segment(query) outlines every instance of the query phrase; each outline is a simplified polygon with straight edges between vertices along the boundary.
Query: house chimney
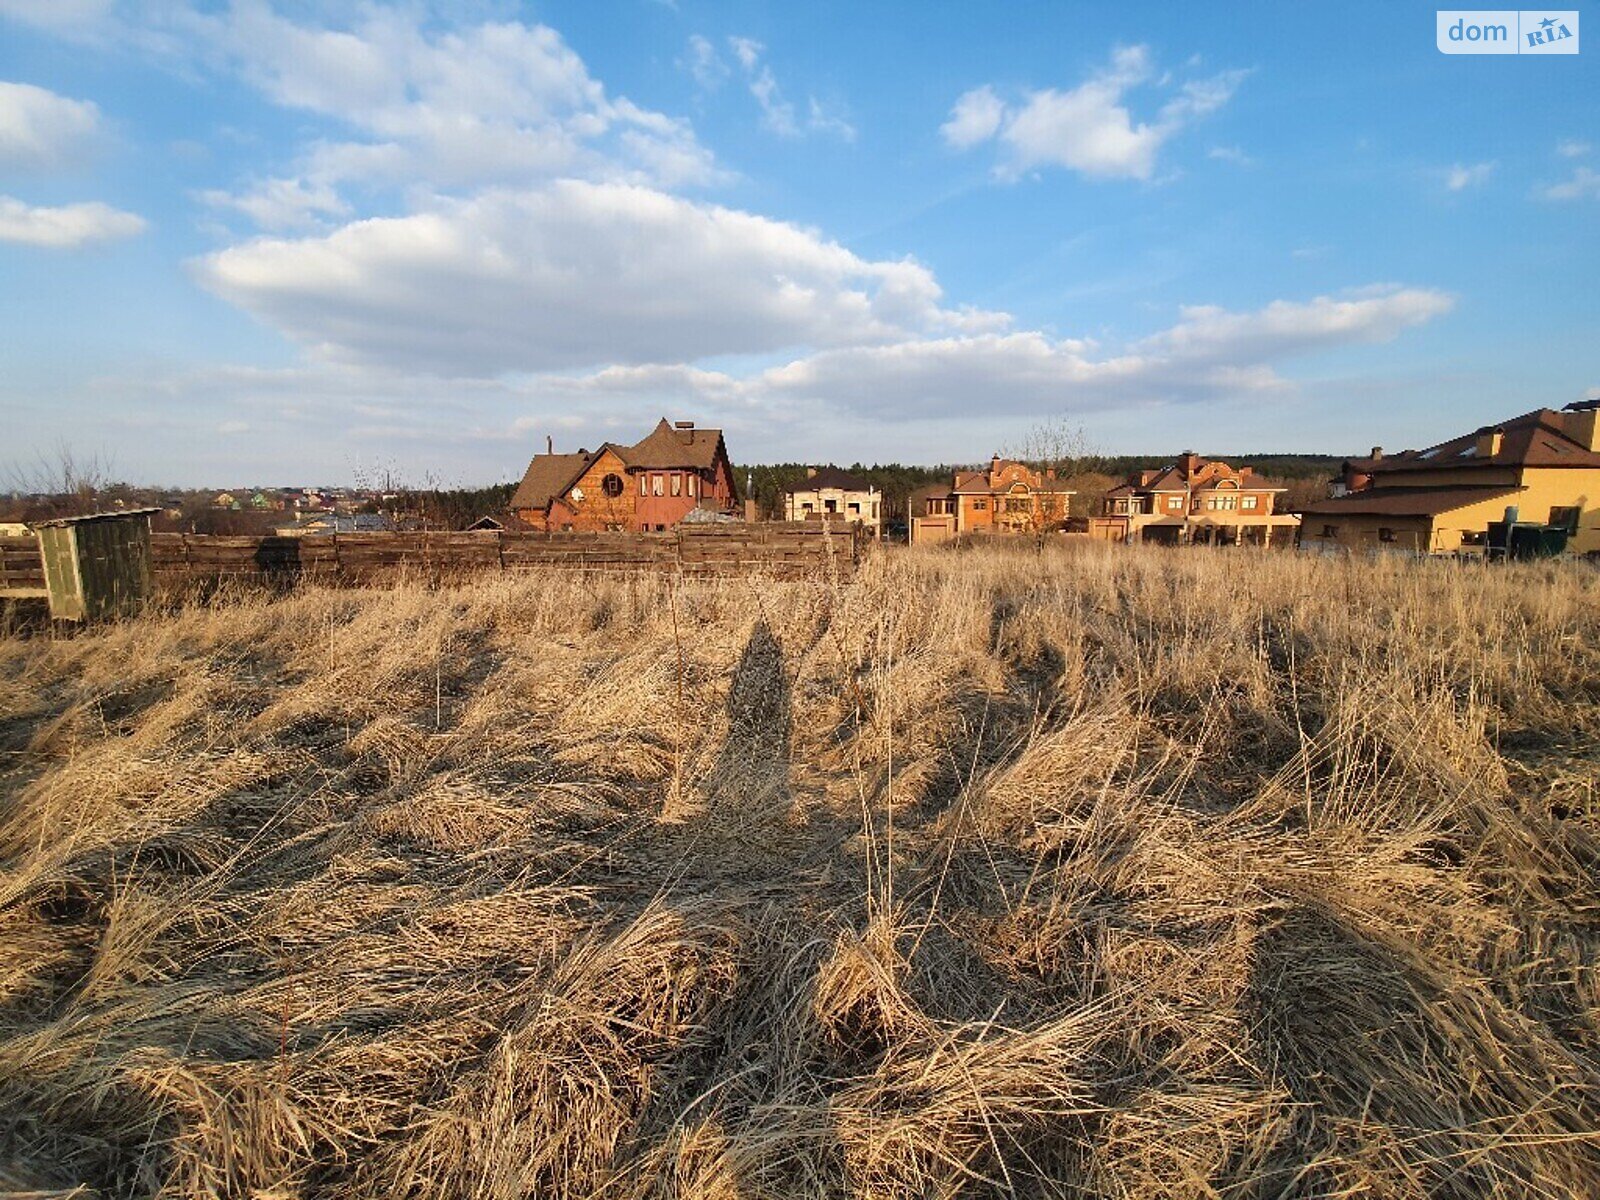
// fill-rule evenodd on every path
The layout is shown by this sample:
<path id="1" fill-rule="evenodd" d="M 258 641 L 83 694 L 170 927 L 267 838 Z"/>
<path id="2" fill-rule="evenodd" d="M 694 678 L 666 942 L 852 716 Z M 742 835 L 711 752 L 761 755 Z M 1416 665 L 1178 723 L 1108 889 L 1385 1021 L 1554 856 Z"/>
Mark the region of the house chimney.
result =
<path id="1" fill-rule="evenodd" d="M 991 467 L 991 474 L 997 474 L 999 471 L 1001 463 L 1000 455 L 996 454 L 992 456 Z"/>
<path id="2" fill-rule="evenodd" d="M 1198 471 L 1201 461 L 1200 456 L 1191 450 L 1183 452 L 1180 461 L 1183 472 L 1186 477 L 1195 475 Z"/>
<path id="3" fill-rule="evenodd" d="M 806 478 L 809 479 L 814 478 L 817 474 L 817 468 L 808 466 L 806 469 Z"/>
<path id="4" fill-rule="evenodd" d="M 1475 455 L 1479 458 L 1489 458 L 1499 453 L 1503 443 L 1503 431 L 1497 428 L 1483 427 L 1477 431 L 1475 443 Z"/>
<path id="5" fill-rule="evenodd" d="M 1383 448 L 1380 446 L 1372 446 L 1370 454 L 1371 461 L 1378 462 L 1383 460 Z"/>
<path id="6" fill-rule="evenodd" d="M 1568 405 L 1561 414 L 1564 419 L 1563 426 L 1567 436 L 1592 452 L 1600 452 L 1600 401 L 1584 401 Z"/>
<path id="7" fill-rule="evenodd" d="M 696 424 L 692 421 L 674 421 L 674 428 L 681 430 L 693 430 Z"/>
<path id="8" fill-rule="evenodd" d="M 547 455 L 553 455 L 553 436 L 547 435 Z"/>

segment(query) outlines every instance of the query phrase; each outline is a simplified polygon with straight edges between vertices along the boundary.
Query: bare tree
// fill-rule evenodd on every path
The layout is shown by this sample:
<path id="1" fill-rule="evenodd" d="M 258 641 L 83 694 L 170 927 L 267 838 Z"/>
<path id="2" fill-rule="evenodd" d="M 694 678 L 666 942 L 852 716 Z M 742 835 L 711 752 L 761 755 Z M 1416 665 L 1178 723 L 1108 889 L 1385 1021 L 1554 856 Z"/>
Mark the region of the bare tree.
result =
<path id="1" fill-rule="evenodd" d="M 39 451 L 32 462 L 19 461 L 7 467 L 8 488 L 18 496 L 55 515 L 67 516 L 80 515 L 95 511 L 104 493 L 112 486 L 110 460 L 98 453 L 82 457 L 64 440 L 51 452 Z"/>
<path id="2" fill-rule="evenodd" d="M 1066 417 L 1056 417 L 1036 423 L 1014 447 L 1007 448 L 1005 455 L 1030 467 L 1042 474 L 1046 490 L 1038 492 L 1034 531 L 1042 542 L 1045 534 L 1063 527 L 1070 515 L 1069 498 L 1060 490 L 1082 461 L 1093 453 L 1087 433 L 1081 425 L 1073 425 Z"/>

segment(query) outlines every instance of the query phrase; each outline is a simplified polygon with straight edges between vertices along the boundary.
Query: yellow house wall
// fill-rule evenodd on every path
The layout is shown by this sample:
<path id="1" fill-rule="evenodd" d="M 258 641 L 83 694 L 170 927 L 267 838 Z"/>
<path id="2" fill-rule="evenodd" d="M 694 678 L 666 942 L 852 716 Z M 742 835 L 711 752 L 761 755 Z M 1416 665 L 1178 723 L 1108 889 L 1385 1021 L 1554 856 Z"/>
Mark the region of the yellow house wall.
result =
<path id="1" fill-rule="evenodd" d="M 1561 468 L 1533 468 L 1522 472 L 1522 492 L 1457 508 L 1431 518 L 1306 514 L 1302 536 L 1305 541 L 1319 540 L 1322 527 L 1329 523 L 1339 527 L 1334 541 L 1351 548 L 1417 549 L 1429 553 L 1453 553 L 1462 548 L 1462 534 L 1484 532 L 1490 522 L 1502 520 L 1507 506 L 1517 507 L 1519 520 L 1548 523 L 1552 508 L 1578 506 L 1581 510 L 1576 535 L 1568 541 L 1568 551 L 1579 554 L 1600 552 L 1600 470 Z M 1386 527 L 1396 530 L 1397 542 L 1381 543 L 1378 530 Z M 1448 472 L 1452 475 L 1472 475 L 1474 482 L 1484 482 L 1484 472 Z"/>
<path id="2" fill-rule="evenodd" d="M 1490 519 L 1499 520 L 1506 504 L 1515 504 L 1519 510 L 1519 520 L 1547 523 L 1552 507 L 1577 506 L 1581 507 L 1578 534 L 1568 542 L 1569 551 L 1582 554 L 1600 550 L 1600 470 L 1576 469 L 1536 468 L 1525 471 L 1522 482 L 1527 491 L 1499 503 L 1498 510 Z"/>
<path id="3" fill-rule="evenodd" d="M 1427 466 L 1423 469 L 1391 472 L 1377 472 L 1373 478 L 1373 487 L 1398 487 L 1517 486 L 1517 469 L 1513 467 L 1462 467 L 1456 468 Z"/>

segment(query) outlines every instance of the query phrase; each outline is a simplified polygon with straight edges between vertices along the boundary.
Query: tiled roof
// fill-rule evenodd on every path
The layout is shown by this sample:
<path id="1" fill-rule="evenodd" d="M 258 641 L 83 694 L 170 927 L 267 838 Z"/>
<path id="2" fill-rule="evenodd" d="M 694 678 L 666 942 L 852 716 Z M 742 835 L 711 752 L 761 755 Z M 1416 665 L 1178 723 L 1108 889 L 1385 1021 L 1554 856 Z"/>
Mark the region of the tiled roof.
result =
<path id="1" fill-rule="evenodd" d="M 814 475 L 798 480 L 784 489 L 786 494 L 795 494 L 827 488 L 845 491 L 866 492 L 872 487 L 867 481 L 836 467 L 829 465 L 818 469 Z"/>
<path id="2" fill-rule="evenodd" d="M 647 437 L 630 447 L 617 449 L 630 469 L 693 469 L 708 470 L 715 465 L 717 450 L 722 441 L 721 429 L 696 428 L 682 429 L 676 428 L 663 418 Z"/>
<path id="3" fill-rule="evenodd" d="M 608 450 L 617 455 L 629 470 L 712 469 L 723 437 L 720 429 L 677 428 L 663 418 L 649 435 L 631 447 L 608 442 L 591 452 L 535 455 L 523 479 L 513 494 L 510 507 L 518 509 L 546 509 L 553 499 L 561 498 L 583 473 Z"/>
<path id="4" fill-rule="evenodd" d="M 1577 467 L 1600 468 L 1600 454 L 1589 450 L 1566 431 L 1569 414 L 1541 408 L 1473 433 L 1465 434 L 1421 451 L 1410 450 L 1378 459 L 1351 459 L 1349 464 L 1355 470 L 1376 475 L 1392 472 L 1413 472 L 1430 469 L 1488 467 Z M 1499 431 L 1502 436 L 1499 451 L 1491 456 L 1477 453 L 1480 432 Z"/>
<path id="5" fill-rule="evenodd" d="M 598 451 L 588 453 L 535 455 L 523 479 L 514 492 L 509 505 L 514 509 L 546 509 L 553 498 L 561 496 L 603 451 L 603 447 Z"/>
<path id="6" fill-rule="evenodd" d="M 1512 498 L 1526 489 L 1514 487 L 1475 486 L 1449 487 L 1380 487 L 1353 492 L 1343 496 L 1306 504 L 1301 511 L 1309 515 L 1331 516 L 1342 515 L 1426 516 L 1439 514 L 1486 501 Z"/>

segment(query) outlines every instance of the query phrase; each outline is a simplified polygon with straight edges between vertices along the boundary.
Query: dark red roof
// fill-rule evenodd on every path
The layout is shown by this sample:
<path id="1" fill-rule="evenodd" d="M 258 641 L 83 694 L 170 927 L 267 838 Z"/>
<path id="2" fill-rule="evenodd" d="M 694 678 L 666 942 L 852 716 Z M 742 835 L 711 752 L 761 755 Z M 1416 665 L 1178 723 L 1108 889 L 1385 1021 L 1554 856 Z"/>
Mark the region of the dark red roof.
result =
<path id="1" fill-rule="evenodd" d="M 1600 468 L 1600 456 L 1568 432 L 1568 418 L 1578 415 L 1544 409 L 1539 409 L 1419 451 L 1409 450 L 1379 459 L 1349 459 L 1351 469 L 1376 476 L 1393 472 L 1414 472 L 1430 470 L 1494 467 L 1575 467 Z M 1499 450 L 1490 456 L 1477 453 L 1480 434 L 1498 432 L 1502 435 Z"/>
<path id="2" fill-rule="evenodd" d="M 1313 502 L 1304 506 L 1301 511 L 1306 514 L 1326 516 L 1342 515 L 1430 516 L 1486 501 L 1513 498 L 1526 489 L 1518 487 L 1474 486 L 1447 487 L 1378 487 L 1353 492 L 1344 496 Z"/>

